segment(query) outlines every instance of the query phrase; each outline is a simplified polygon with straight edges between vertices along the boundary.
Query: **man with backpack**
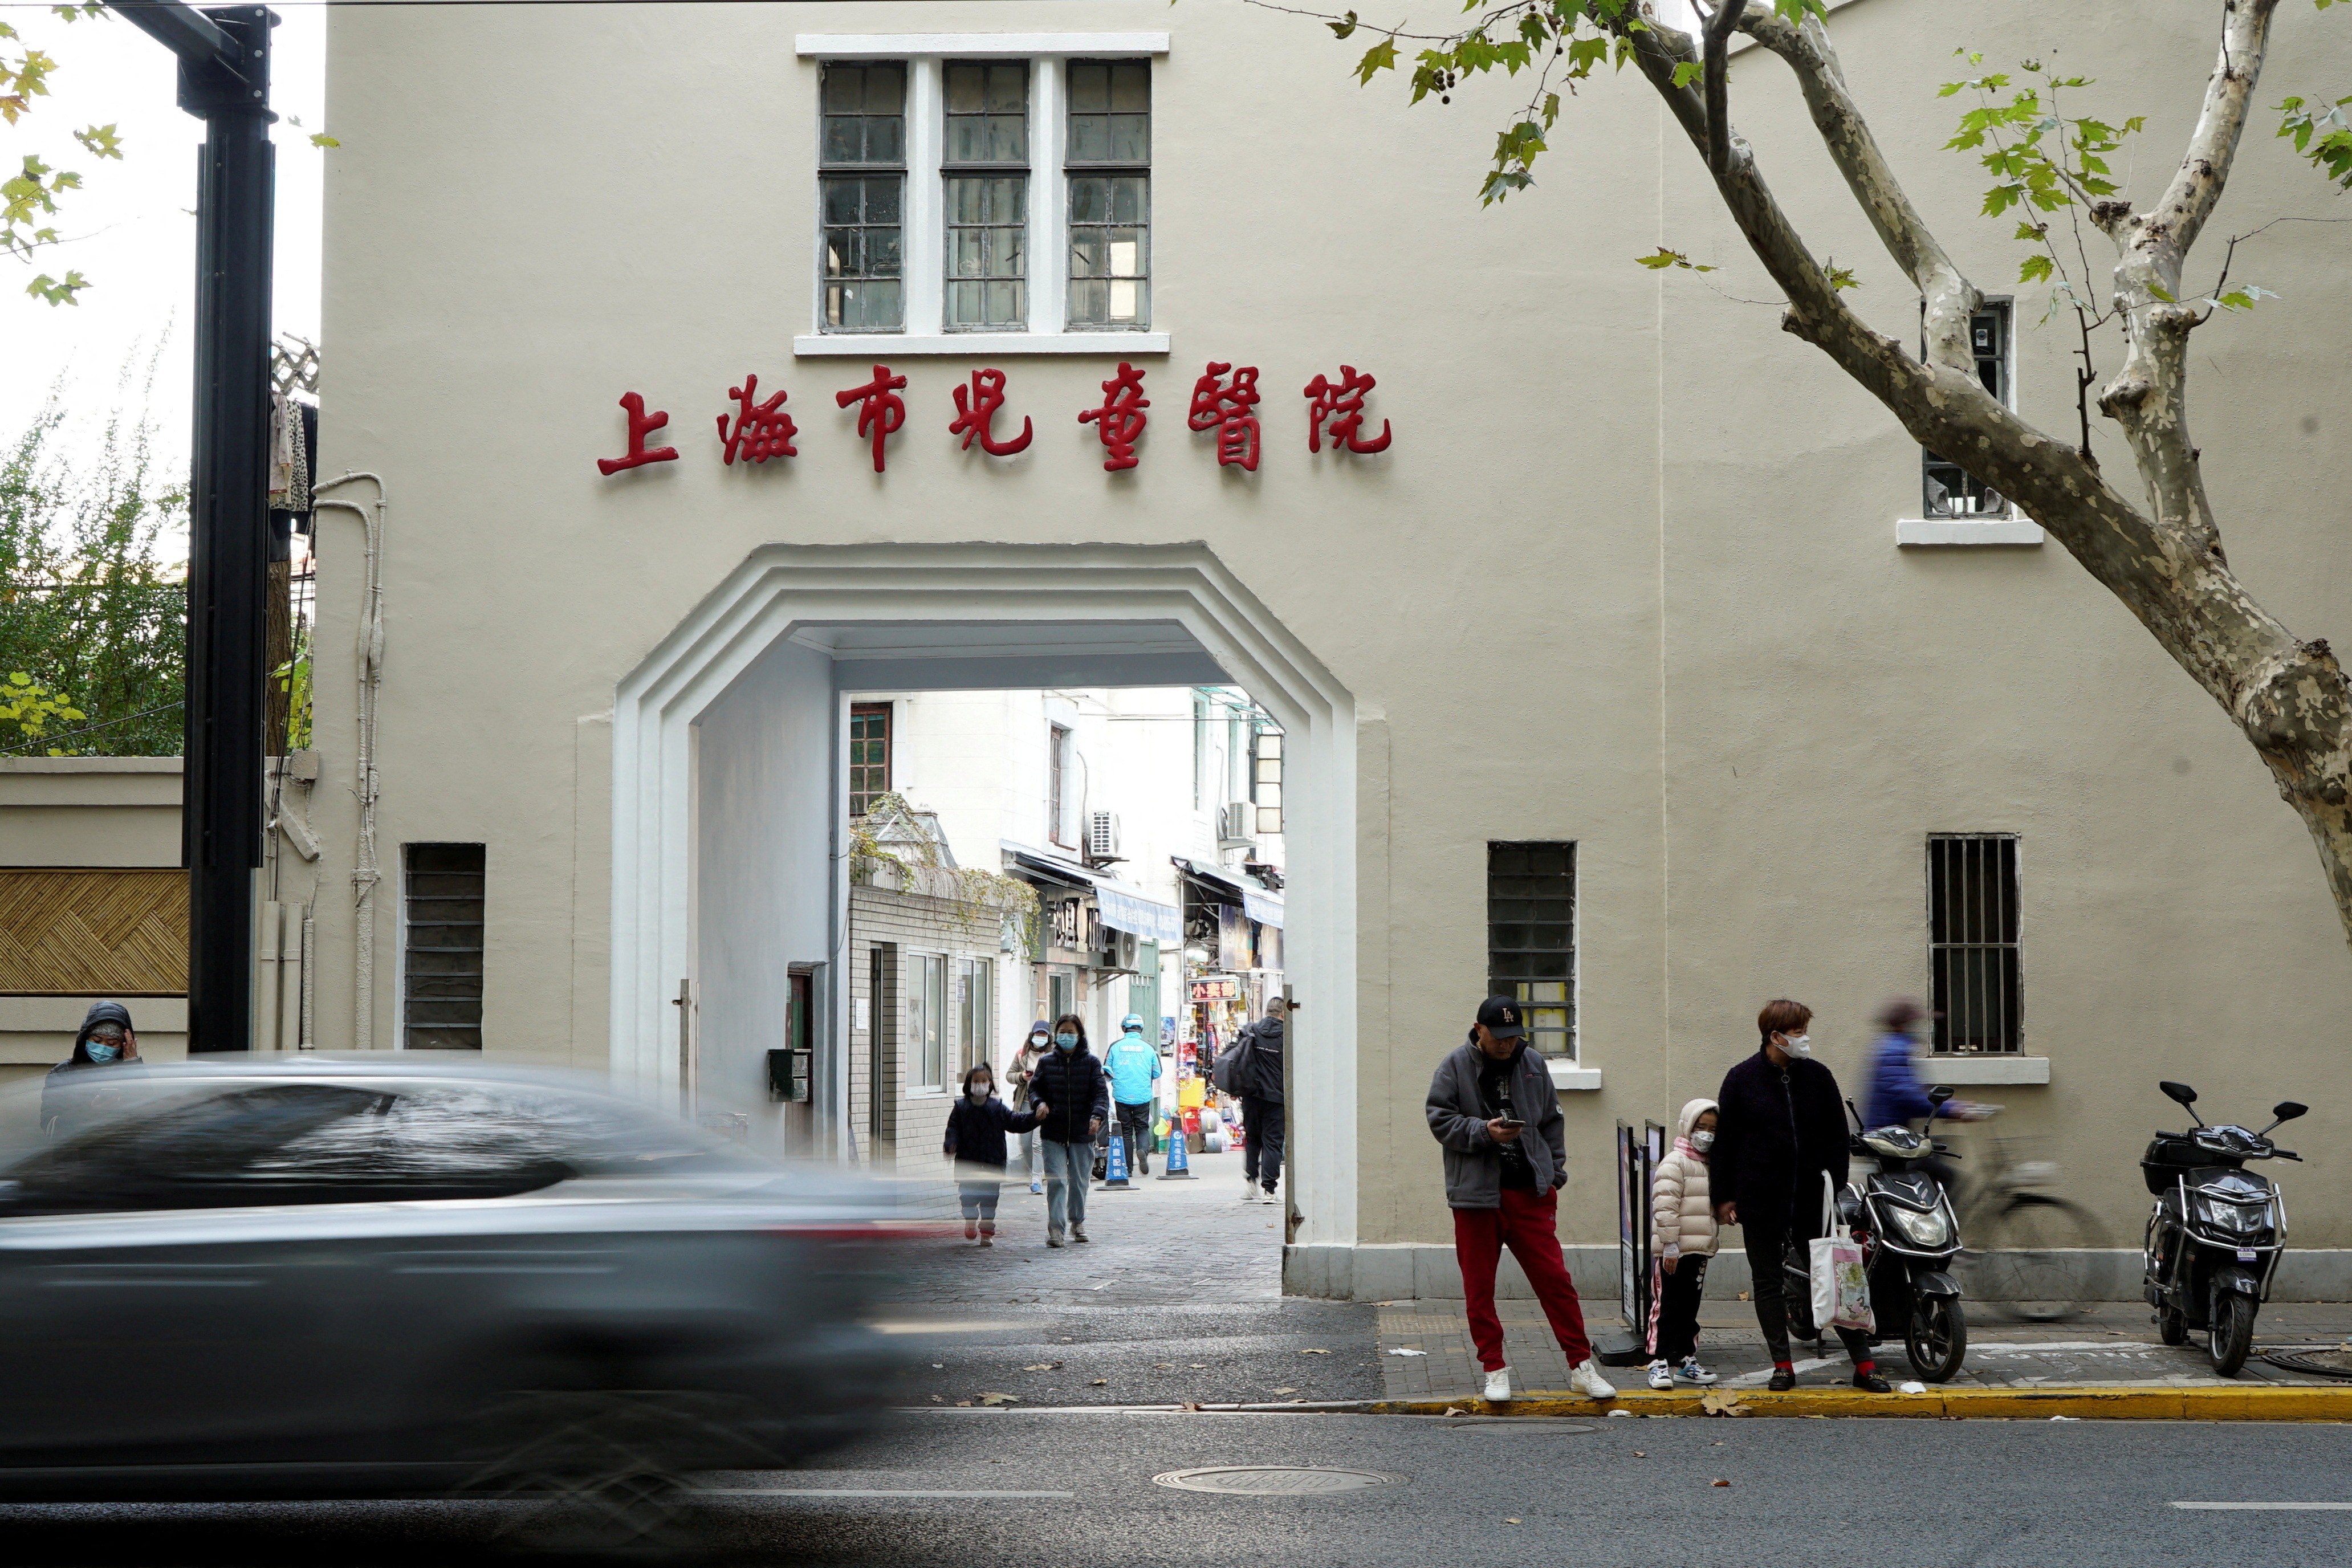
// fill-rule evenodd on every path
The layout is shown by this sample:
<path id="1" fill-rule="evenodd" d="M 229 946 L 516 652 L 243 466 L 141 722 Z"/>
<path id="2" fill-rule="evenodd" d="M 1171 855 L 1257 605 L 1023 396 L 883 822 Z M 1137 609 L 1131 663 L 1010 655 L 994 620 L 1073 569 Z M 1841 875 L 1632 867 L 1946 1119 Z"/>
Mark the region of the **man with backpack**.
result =
<path id="1" fill-rule="evenodd" d="M 1244 1202 L 1276 1202 L 1285 1143 L 1285 1017 L 1289 1004 L 1278 998 L 1269 1005 L 1265 1018 L 1245 1027 L 1216 1061 L 1213 1078 L 1218 1088 L 1241 1099 L 1244 1145 Z"/>

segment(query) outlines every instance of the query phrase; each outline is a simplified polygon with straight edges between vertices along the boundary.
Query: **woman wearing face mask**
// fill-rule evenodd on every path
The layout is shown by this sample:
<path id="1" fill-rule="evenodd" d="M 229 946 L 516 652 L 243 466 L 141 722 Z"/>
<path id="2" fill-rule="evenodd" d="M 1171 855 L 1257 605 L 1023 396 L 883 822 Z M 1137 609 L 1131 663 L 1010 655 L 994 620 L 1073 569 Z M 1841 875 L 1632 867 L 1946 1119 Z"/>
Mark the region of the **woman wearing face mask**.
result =
<path id="1" fill-rule="evenodd" d="M 964 1076 L 962 1094 L 950 1111 L 944 1135 L 944 1152 L 955 1164 L 966 1239 L 978 1239 L 982 1247 L 992 1246 L 996 1228 L 995 1218 L 1007 1157 L 1007 1132 L 1026 1133 L 1036 1127 L 1039 1114 L 1050 1107 L 1039 1102 L 1027 1113 L 1016 1113 L 994 1094 L 992 1069 L 983 1063 L 971 1068 Z"/>
<path id="2" fill-rule="evenodd" d="M 1087 1197 L 1095 1142 L 1109 1114 L 1109 1093 L 1101 1061 L 1088 1050 L 1083 1020 L 1066 1013 L 1055 1021 L 1052 1051 L 1038 1063 L 1031 1082 L 1032 1097 L 1045 1103 L 1038 1123 L 1045 1179 L 1048 1216 L 1047 1246 L 1063 1248 L 1066 1228 L 1070 1240 L 1088 1242 L 1085 1227 Z"/>
<path id="3" fill-rule="evenodd" d="M 1007 1071 L 1007 1082 L 1012 1091 L 1012 1106 L 1016 1111 L 1030 1109 L 1031 1086 L 1037 1063 L 1052 1052 L 1052 1026 L 1043 1018 L 1034 1022 L 1024 1045 L 1017 1051 Z M 1020 1134 L 1024 1170 L 1029 1175 L 1031 1194 L 1044 1193 L 1037 1134 L 1034 1128 Z"/>
<path id="4" fill-rule="evenodd" d="M 1789 1337 L 1782 1260 L 1792 1246 L 1800 1249 L 1820 1231 L 1823 1173 L 1839 1187 L 1848 1179 L 1848 1135 L 1839 1087 L 1830 1069 L 1811 1058 L 1811 1009 L 1785 998 L 1767 1003 L 1759 1014 L 1759 1049 L 1729 1069 L 1718 1094 L 1718 1124 L 1709 1164 L 1717 1220 L 1741 1226 L 1753 1281 L 1752 1299 L 1775 1368 L 1769 1387 L 1780 1392 L 1795 1386 Z M 1865 1333 L 1842 1328 L 1837 1332 L 1854 1364 L 1853 1385 L 1876 1393 L 1892 1391 L 1875 1369 Z"/>
<path id="5" fill-rule="evenodd" d="M 137 1040 L 128 1009 L 110 999 L 91 1005 L 79 1031 L 69 1059 L 52 1069 L 44 1081 L 40 1115 L 44 1131 L 54 1135 L 68 1135 L 102 1118 L 128 1086 L 122 1080 L 140 1067 Z"/>
<path id="6" fill-rule="evenodd" d="M 1656 1259 L 1649 1326 L 1648 1385 L 1654 1389 L 1672 1389 L 1677 1380 L 1702 1385 L 1718 1381 L 1696 1358 L 1698 1314 L 1707 1264 L 1718 1247 L 1718 1228 L 1710 1197 L 1709 1159 L 1718 1116 L 1715 1101 L 1695 1098 L 1682 1108 L 1675 1144 L 1660 1163 L 1654 1178 L 1652 1195 L 1653 1246 Z"/>

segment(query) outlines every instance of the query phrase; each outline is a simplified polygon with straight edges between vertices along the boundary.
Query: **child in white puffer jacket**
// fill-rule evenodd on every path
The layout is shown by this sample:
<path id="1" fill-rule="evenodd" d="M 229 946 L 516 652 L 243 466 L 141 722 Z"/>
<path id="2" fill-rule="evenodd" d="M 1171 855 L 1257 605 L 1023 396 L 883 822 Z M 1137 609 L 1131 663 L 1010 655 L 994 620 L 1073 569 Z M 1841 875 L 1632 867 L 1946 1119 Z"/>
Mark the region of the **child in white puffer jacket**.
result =
<path id="1" fill-rule="evenodd" d="M 1698 1313 L 1706 1266 L 1718 1246 L 1718 1228 L 1711 1201 L 1708 1161 L 1717 1119 L 1717 1103 L 1712 1099 L 1693 1099 L 1680 1112 L 1675 1143 L 1656 1168 L 1651 1195 L 1654 1268 L 1648 1337 L 1648 1383 L 1653 1389 L 1673 1389 L 1676 1381 L 1706 1385 L 1718 1380 L 1696 1360 Z"/>

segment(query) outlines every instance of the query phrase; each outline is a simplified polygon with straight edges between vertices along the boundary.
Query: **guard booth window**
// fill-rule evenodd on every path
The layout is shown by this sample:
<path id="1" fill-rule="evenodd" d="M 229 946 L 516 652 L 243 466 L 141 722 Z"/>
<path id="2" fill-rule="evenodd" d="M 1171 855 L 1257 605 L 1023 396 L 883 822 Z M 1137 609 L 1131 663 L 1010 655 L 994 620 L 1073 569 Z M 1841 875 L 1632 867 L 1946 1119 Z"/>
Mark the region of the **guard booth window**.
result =
<path id="1" fill-rule="evenodd" d="M 1545 1054 L 1574 1059 L 1577 1049 L 1575 1009 L 1575 843 L 1567 841 L 1490 841 L 1488 846 L 1489 994 L 1514 998 L 1521 1002 L 1531 1044 Z"/>
<path id="2" fill-rule="evenodd" d="M 406 1050 L 482 1050 L 485 846 L 478 843 L 414 843 L 404 846 L 404 910 L 403 1044 Z"/>

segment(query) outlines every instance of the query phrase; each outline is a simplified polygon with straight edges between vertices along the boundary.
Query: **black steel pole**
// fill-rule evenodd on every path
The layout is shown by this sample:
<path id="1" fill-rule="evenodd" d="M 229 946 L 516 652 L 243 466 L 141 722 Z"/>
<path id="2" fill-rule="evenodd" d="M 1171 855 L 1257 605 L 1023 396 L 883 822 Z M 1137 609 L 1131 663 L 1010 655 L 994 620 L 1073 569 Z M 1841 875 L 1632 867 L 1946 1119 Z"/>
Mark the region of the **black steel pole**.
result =
<path id="1" fill-rule="evenodd" d="M 252 1028 L 254 871 L 262 864 L 267 591 L 270 536 L 268 500 L 274 166 L 268 101 L 269 32 L 276 20 L 264 6 L 240 5 L 201 12 L 234 46 L 214 54 L 182 53 L 179 105 L 207 121 L 207 140 L 200 151 L 194 432 L 183 821 L 190 899 L 189 1050 L 193 1052 L 249 1050 Z"/>

